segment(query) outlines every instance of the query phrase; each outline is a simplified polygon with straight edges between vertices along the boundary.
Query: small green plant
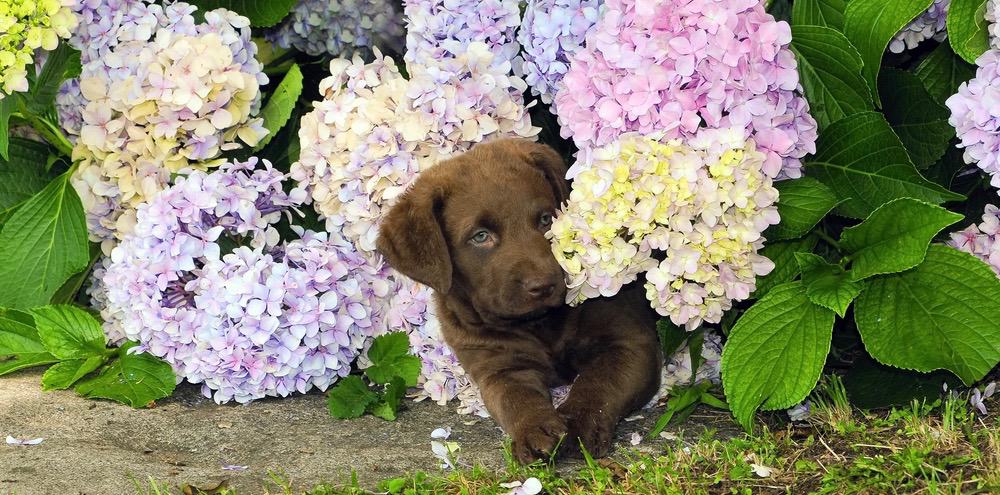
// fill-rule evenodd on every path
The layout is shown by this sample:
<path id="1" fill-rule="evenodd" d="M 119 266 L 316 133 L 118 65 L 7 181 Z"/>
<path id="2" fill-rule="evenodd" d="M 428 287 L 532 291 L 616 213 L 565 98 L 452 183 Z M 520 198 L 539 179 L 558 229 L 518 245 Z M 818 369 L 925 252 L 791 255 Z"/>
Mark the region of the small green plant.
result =
<path id="1" fill-rule="evenodd" d="M 359 375 L 350 375 L 342 379 L 328 394 L 328 406 L 330 414 L 335 418 L 344 419 L 360 417 L 367 412 L 386 420 L 392 421 L 396 419 L 401 400 L 408 387 L 416 386 L 421 364 L 419 358 L 409 354 L 409 343 L 407 334 L 403 332 L 396 332 L 377 337 L 367 353 L 372 365 L 363 371 L 368 383 Z"/>

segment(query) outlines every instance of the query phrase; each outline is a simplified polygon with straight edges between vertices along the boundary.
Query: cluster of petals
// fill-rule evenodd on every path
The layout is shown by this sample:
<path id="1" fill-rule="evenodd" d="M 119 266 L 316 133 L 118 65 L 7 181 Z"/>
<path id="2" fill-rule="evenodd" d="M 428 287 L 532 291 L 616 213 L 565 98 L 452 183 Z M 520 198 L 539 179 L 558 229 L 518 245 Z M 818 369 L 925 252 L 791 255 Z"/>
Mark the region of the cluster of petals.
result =
<path id="1" fill-rule="evenodd" d="M 888 48 L 891 53 L 900 53 L 917 47 L 922 42 L 932 38 L 938 41 L 942 41 L 947 37 L 946 20 L 951 0 L 934 0 L 927 10 L 914 19 L 890 40 Z"/>
<path id="2" fill-rule="evenodd" d="M 996 48 L 1000 48 L 1000 25 L 997 21 L 1000 17 L 1000 0 L 987 0 L 985 7 L 985 19 L 988 24 L 988 35 L 991 47 Z"/>
<path id="3" fill-rule="evenodd" d="M 645 272 L 647 296 L 656 311 L 691 330 L 706 322 L 717 323 L 733 302 L 747 298 L 755 287 L 755 277 L 773 270 L 773 263 L 756 252 L 763 246 L 762 231 L 779 220 L 775 203 L 779 194 L 763 170 L 766 157 L 751 140 L 746 140 L 741 128 L 729 129 L 704 129 L 686 140 L 628 134 L 609 145 L 592 150 L 589 163 L 579 163 L 569 200 L 552 224 L 549 234 L 554 255 L 567 273 L 568 300 L 572 305 L 593 297 L 615 295 L 621 287 Z"/>
<path id="4" fill-rule="evenodd" d="M 518 54 L 519 46 L 515 37 L 516 30 L 521 23 L 520 6 L 518 0 L 404 0 L 404 11 L 407 29 L 404 59 L 408 67 L 433 66 L 437 61 L 450 56 L 472 43 L 484 43 L 489 51 L 495 54 L 498 60 L 511 61 Z"/>
<path id="5" fill-rule="evenodd" d="M 115 341 L 122 337 L 139 342 L 144 350 L 171 363 L 179 379 L 203 384 L 203 392 L 220 403 L 234 400 L 241 403 L 268 396 L 285 396 L 296 391 L 303 393 L 314 387 L 323 389 L 350 372 L 351 366 L 366 341 L 381 328 L 384 308 L 377 303 L 387 298 L 390 289 L 383 268 L 373 266 L 347 243 L 325 233 L 297 230 L 299 238 L 282 242 L 274 225 L 295 201 L 282 191 L 281 181 L 286 177 L 268 164 L 252 157 L 248 162 L 227 164 L 214 172 L 192 171 L 138 209 L 137 226 L 112 252 L 104 267 L 102 310 L 109 336 Z"/>
<path id="6" fill-rule="evenodd" d="M 80 91 L 87 104 L 81 113 L 82 123 L 73 156 L 80 164 L 72 181 L 84 204 L 92 240 L 103 243 L 107 252 L 135 223 L 135 207 L 168 186 L 171 176 L 185 167 L 205 168 L 220 164 L 218 158 L 222 151 L 239 148 L 236 137 L 250 145 L 256 144 L 266 133 L 262 119 L 253 117 L 259 110 L 261 97 L 259 90 L 268 80 L 255 56 L 256 47 L 250 38 L 249 19 L 222 9 L 205 13 L 205 23 L 193 24 L 193 7 L 176 2 L 164 9 L 173 13 L 167 26 L 157 25 L 148 40 L 121 41 L 100 60 L 85 65 L 80 81 Z"/>
<path id="7" fill-rule="evenodd" d="M 57 48 L 60 38 L 69 38 L 78 21 L 70 7 L 78 0 L 0 0 L 0 99 L 15 92 L 24 92 L 28 90 L 28 67 L 33 64 L 35 50 L 51 51 Z"/>
<path id="8" fill-rule="evenodd" d="M 985 206 L 981 223 L 970 225 L 961 231 L 951 234 L 951 239 L 948 244 L 957 249 L 974 255 L 988 264 L 1000 276 L 1000 224 L 1000 208 L 991 204 Z"/>
<path id="9" fill-rule="evenodd" d="M 522 54 L 515 62 L 515 71 L 531 88 L 533 94 L 540 97 L 545 104 L 551 104 L 556 93 L 556 89 L 569 68 L 569 56 L 583 48 L 586 35 L 597 21 L 600 13 L 601 0 L 529 0 L 525 9 L 523 21 L 517 35 L 517 39 L 522 48 Z"/>
<path id="10" fill-rule="evenodd" d="M 570 56 L 570 66 L 556 92 L 555 105 L 563 136 L 572 138 L 580 149 L 606 145 L 628 132 L 665 132 L 667 138 L 688 137 L 701 128 L 741 128 L 766 155 L 765 170 L 769 176 L 799 177 L 802 157 L 815 151 L 816 125 L 801 94 L 796 59 L 788 47 L 792 35 L 788 23 L 775 21 L 759 0 L 677 0 L 649 2 L 630 0 L 608 0 L 595 27 L 587 34 L 585 48 Z"/>
<path id="11" fill-rule="evenodd" d="M 950 111 L 949 123 L 953 126 L 960 141 L 957 146 L 964 149 L 963 157 L 966 163 L 975 164 L 991 176 L 991 184 L 995 187 L 1000 187 L 1000 113 L 1000 99 L 995 88 L 1000 82 L 1000 48 L 991 48 L 976 60 L 977 66 L 976 77 L 960 85 L 957 93 L 948 98 L 946 104 Z"/>
<path id="12" fill-rule="evenodd" d="M 281 24 L 265 33 L 267 40 L 283 48 L 293 47 L 310 55 L 328 54 L 337 57 L 350 57 L 356 51 L 370 57 L 372 47 L 390 48 L 398 52 L 402 47 L 404 34 L 401 13 L 396 2 L 385 0 L 352 0 L 342 1 L 320 0 L 300 0 Z"/>

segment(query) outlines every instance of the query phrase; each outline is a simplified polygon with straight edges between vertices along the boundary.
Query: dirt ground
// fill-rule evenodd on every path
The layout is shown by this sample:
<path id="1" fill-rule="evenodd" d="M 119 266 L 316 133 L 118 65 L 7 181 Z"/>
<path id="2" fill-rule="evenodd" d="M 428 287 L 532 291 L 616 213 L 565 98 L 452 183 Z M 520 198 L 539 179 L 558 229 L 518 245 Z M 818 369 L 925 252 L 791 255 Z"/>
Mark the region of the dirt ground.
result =
<path id="1" fill-rule="evenodd" d="M 205 489 L 224 483 L 245 493 L 261 493 L 268 485 L 269 473 L 279 473 L 299 490 L 326 481 L 347 481 L 353 468 L 363 486 L 373 487 L 378 481 L 415 470 L 436 470 L 439 466 L 430 449 L 430 432 L 436 428 L 451 426 L 453 440 L 461 444 L 460 462 L 498 468 L 503 465 L 502 446 L 503 434 L 491 420 L 456 414 L 453 407 L 411 402 L 395 423 L 369 416 L 344 422 L 329 417 L 322 393 L 258 401 L 248 405 L 219 405 L 201 396 L 197 387 L 182 384 L 172 397 L 147 410 L 136 410 L 112 402 L 87 400 L 69 391 L 42 392 L 40 385 L 41 371 L 27 371 L 0 378 L 0 437 L 45 438 L 38 446 L 12 446 L 0 442 L 0 494 L 133 494 L 152 478 L 176 488 L 186 484 Z M 645 418 L 619 426 L 618 443 L 626 446 L 632 431 L 649 431 L 658 411 L 642 411 Z M 224 471 L 226 465 L 247 466 L 245 471 Z M 641 448 L 657 448 L 654 442 L 644 442 Z M 693 424 L 691 419 L 683 426 L 690 430 Z"/>

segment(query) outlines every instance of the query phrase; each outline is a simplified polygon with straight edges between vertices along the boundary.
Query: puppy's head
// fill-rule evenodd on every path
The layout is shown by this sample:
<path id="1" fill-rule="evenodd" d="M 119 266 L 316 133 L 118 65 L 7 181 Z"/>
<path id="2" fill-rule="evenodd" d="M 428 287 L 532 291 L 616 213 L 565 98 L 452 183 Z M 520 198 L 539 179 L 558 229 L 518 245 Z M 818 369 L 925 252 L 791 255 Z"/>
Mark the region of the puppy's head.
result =
<path id="1" fill-rule="evenodd" d="M 524 140 L 506 139 L 477 145 L 465 154 L 441 163 L 423 173 L 390 211 L 381 225 L 377 246 L 393 268 L 447 296 L 462 296 L 485 321 L 501 322 L 536 317 L 563 303 L 566 290 L 561 269 L 552 254 L 549 241 L 545 237 L 557 208 L 568 198 L 568 186 L 564 178 L 567 166 L 550 147 Z"/>

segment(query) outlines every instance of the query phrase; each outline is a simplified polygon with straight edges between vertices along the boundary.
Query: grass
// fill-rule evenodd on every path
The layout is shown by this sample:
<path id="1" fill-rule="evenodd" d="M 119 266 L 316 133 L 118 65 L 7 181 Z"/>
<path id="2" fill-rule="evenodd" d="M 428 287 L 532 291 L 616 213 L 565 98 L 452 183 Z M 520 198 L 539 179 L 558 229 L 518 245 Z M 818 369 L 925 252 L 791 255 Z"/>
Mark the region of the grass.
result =
<path id="1" fill-rule="evenodd" d="M 712 428 L 689 438 L 681 436 L 667 440 L 653 452 L 622 450 L 610 459 L 587 459 L 576 469 L 566 469 L 565 464 L 540 463 L 520 467 L 508 456 L 506 468 L 498 471 L 476 466 L 456 471 L 420 472 L 379 482 L 377 490 L 363 489 L 356 477 L 312 488 L 307 495 L 414 494 L 505 494 L 512 490 L 500 484 L 537 477 L 544 486 L 544 494 L 754 494 L 758 493 L 821 494 L 953 494 L 1000 493 L 1000 417 L 994 412 L 984 418 L 975 414 L 964 397 L 950 396 L 934 402 L 915 402 L 908 406 L 881 412 L 864 412 L 851 408 L 837 378 L 826 381 L 811 399 L 811 417 L 806 424 L 788 424 L 778 414 L 768 417 L 755 434 L 723 438 Z M 272 476 L 270 493 L 288 495 L 299 494 L 281 476 Z M 200 493 L 192 490 L 176 492 L 152 481 L 137 491 L 148 494 Z M 237 495 L 234 491 L 222 488 L 206 493 Z M 993 400 L 992 410 L 1000 410 L 1000 401 Z"/>

